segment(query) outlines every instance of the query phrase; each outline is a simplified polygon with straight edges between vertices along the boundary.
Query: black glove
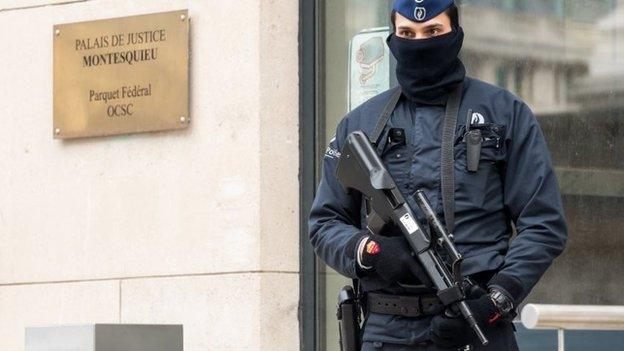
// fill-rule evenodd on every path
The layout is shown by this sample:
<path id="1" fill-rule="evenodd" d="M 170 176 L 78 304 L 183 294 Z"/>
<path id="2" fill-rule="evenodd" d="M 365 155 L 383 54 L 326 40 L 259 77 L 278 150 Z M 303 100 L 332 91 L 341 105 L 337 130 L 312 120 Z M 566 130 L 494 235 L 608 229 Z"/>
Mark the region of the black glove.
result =
<path id="1" fill-rule="evenodd" d="M 454 317 L 449 317 L 444 312 L 433 317 L 431 324 L 430 336 L 432 341 L 440 348 L 457 348 L 478 342 L 476 335 L 472 329 L 461 315 Z M 484 330 L 499 320 L 500 316 L 498 309 L 494 304 L 489 294 L 485 294 L 476 299 L 466 300 L 479 326 Z"/>
<path id="2" fill-rule="evenodd" d="M 372 235 L 368 239 L 363 248 L 362 256 L 362 263 L 364 266 L 371 267 L 378 276 L 389 282 L 394 283 L 398 282 L 411 284 L 422 283 L 429 287 L 433 286 L 431 281 L 425 272 L 417 258 L 413 256 L 407 240 L 402 236 L 388 237 L 377 235 Z"/>

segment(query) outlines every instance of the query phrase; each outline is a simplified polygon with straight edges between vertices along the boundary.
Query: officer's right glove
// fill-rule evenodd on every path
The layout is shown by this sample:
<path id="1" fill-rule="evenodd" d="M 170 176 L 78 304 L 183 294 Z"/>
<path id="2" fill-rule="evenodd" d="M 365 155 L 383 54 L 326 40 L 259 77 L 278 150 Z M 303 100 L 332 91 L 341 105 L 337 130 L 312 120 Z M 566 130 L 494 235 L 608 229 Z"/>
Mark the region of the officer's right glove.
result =
<path id="1" fill-rule="evenodd" d="M 451 317 L 446 316 L 442 313 L 433 317 L 431 322 L 430 337 L 434 344 L 439 348 L 456 350 L 459 348 L 472 343 L 476 340 L 474 333 L 467 323 L 461 316 Z"/>
<path id="2" fill-rule="evenodd" d="M 430 336 L 435 345 L 441 348 L 457 349 L 459 347 L 477 342 L 476 335 L 472 329 L 462 316 L 457 316 L 449 317 L 443 312 L 432 318 L 431 325 Z M 480 297 L 467 300 L 466 301 L 472 311 L 476 321 L 487 334 L 488 329 L 499 321 L 500 315 L 497 307 L 489 294 L 482 294 Z"/>
<path id="3" fill-rule="evenodd" d="M 431 281 L 425 272 L 417 258 L 413 256 L 407 240 L 402 236 L 388 237 L 377 235 L 372 235 L 360 244 L 358 255 L 361 255 L 361 263 L 364 269 L 372 270 L 380 277 L 385 280 L 392 283 L 401 282 L 401 283 L 414 284 L 421 283 L 429 287 L 433 286 Z"/>

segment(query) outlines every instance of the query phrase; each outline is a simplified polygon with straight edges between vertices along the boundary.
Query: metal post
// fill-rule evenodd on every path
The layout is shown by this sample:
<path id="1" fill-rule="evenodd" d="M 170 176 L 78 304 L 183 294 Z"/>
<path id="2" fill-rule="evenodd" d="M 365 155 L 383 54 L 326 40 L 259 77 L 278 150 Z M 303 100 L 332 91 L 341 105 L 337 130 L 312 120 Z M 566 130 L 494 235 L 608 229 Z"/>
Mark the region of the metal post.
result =
<path id="1" fill-rule="evenodd" d="M 522 310 L 521 317 L 522 323 L 528 329 L 556 329 L 558 342 L 557 351 L 565 351 L 564 338 L 564 334 L 565 330 L 624 330 L 624 306 L 590 305 L 553 305 L 527 304 Z"/>

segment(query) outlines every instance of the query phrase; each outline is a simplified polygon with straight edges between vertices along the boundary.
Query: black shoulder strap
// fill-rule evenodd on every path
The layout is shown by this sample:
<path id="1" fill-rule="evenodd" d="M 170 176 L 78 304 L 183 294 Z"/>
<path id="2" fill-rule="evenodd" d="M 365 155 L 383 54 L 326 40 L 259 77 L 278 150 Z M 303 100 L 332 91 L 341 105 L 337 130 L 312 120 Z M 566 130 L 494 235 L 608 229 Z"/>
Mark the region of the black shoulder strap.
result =
<path id="1" fill-rule="evenodd" d="M 372 133 L 370 134 L 369 139 L 372 144 L 376 146 L 383 131 L 390 117 L 396 106 L 401 95 L 401 91 L 400 87 L 395 87 L 390 98 L 386 104 L 382 112 Z"/>
<path id="2" fill-rule="evenodd" d="M 460 83 L 455 88 L 450 95 L 447 101 L 443 126 L 441 152 L 441 187 L 443 208 L 445 221 L 448 232 L 452 234 L 454 231 L 455 222 L 454 209 L 454 154 L 453 150 L 457 121 L 462 94 L 462 84 Z"/>

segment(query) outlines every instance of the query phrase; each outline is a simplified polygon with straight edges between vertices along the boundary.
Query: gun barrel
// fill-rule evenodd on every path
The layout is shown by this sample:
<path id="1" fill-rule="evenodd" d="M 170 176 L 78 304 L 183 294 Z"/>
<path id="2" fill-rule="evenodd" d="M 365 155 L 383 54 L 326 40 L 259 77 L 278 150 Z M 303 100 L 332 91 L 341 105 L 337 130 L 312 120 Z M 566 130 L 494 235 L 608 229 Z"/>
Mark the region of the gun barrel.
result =
<path id="1" fill-rule="evenodd" d="M 473 330 L 475 332 L 481 343 L 481 344 L 485 346 L 489 344 L 489 341 L 480 327 L 476 321 L 472 312 L 469 307 L 465 301 L 458 302 L 458 307 L 462 315 Z"/>

